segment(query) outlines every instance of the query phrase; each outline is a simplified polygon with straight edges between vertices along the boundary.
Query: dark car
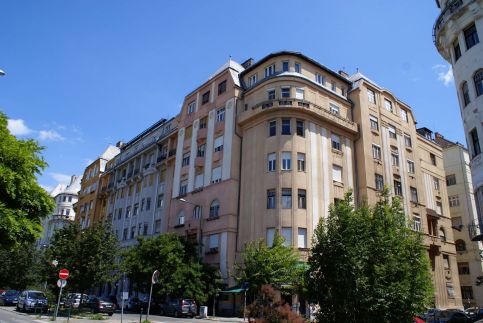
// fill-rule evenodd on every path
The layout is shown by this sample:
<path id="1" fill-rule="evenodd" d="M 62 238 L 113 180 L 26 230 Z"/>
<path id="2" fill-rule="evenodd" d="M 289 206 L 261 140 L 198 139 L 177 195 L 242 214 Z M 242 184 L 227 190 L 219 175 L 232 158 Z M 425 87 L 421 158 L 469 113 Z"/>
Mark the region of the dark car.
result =
<path id="1" fill-rule="evenodd" d="M 168 299 L 160 305 L 160 315 L 171 315 L 176 317 L 187 316 L 192 317 L 196 316 L 197 312 L 197 305 L 195 301 L 191 299 L 180 299 L 177 298 L 173 299 Z"/>
<path id="2" fill-rule="evenodd" d="M 16 305 L 17 311 L 34 311 L 38 310 L 43 311 L 48 311 L 48 300 L 43 292 L 40 291 L 28 290 L 25 291 L 21 292 L 18 298 L 18 302 Z"/>
<path id="3" fill-rule="evenodd" d="M 474 321 L 462 311 L 458 309 L 447 309 L 449 310 L 444 310 L 436 312 L 435 314 L 428 317 L 426 321 L 428 323 L 470 323 Z"/>
<path id="4" fill-rule="evenodd" d="M 0 305 L 16 305 L 18 302 L 18 296 L 21 293 L 15 290 L 8 290 L 0 295 Z"/>
<path id="5" fill-rule="evenodd" d="M 87 299 L 87 301 L 83 304 L 82 305 L 83 308 L 88 308 L 94 313 L 104 313 L 110 315 L 108 316 L 112 316 L 116 308 L 115 304 L 110 301 L 106 296 L 106 298 L 90 295 Z"/>

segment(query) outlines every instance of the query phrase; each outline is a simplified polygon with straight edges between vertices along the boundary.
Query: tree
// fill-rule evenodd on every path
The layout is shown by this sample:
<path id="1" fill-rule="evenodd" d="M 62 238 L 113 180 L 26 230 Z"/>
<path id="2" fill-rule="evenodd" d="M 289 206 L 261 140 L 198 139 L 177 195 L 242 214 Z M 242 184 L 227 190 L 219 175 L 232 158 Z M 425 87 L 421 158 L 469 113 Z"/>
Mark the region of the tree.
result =
<path id="1" fill-rule="evenodd" d="M 23 243 L 8 249 L 0 249 L 0 262 L 1 266 L 0 275 L 0 287 L 21 290 L 31 286 L 41 283 L 40 260 L 43 252 L 37 249 L 34 243 Z"/>
<path id="2" fill-rule="evenodd" d="M 161 298 L 165 296 L 192 298 L 201 303 L 206 302 L 209 293 L 212 287 L 209 281 L 214 277 L 212 272 L 203 270 L 204 266 L 198 262 L 198 257 L 196 253 L 196 246 L 187 241 L 183 238 L 173 233 L 168 233 L 154 237 L 138 239 L 138 244 L 126 250 L 123 256 L 123 260 L 122 267 L 123 269 L 139 291 L 146 292 L 149 290 L 150 282 L 152 273 L 158 269 L 161 273 L 159 283 L 153 286 L 153 294 Z"/>
<path id="3" fill-rule="evenodd" d="M 112 233 L 110 227 L 101 223 L 96 224 L 85 229 L 81 229 L 79 224 L 73 223 L 55 232 L 46 251 L 46 256 L 44 264 L 44 270 L 47 281 L 52 285 L 57 281 L 59 268 L 65 268 L 70 271 L 69 282 L 69 289 L 73 291 L 82 292 L 86 292 L 91 288 L 98 286 L 104 283 L 114 282 L 117 278 L 118 269 L 116 263 L 116 259 L 118 255 L 118 242 L 116 237 Z M 53 259 L 58 261 L 58 267 L 51 266 Z"/>
<path id="4" fill-rule="evenodd" d="M 53 211 L 55 206 L 54 201 L 44 189 L 39 186 L 36 178 L 47 165 L 41 154 L 43 147 L 33 140 L 18 140 L 15 136 L 11 135 L 7 127 L 7 117 L 0 111 L 0 246 L 6 249 L 24 242 L 33 242 L 38 238 L 42 229 L 40 220 Z"/>
<path id="5" fill-rule="evenodd" d="M 284 238 L 276 232 L 274 237 L 272 246 L 268 247 L 264 239 L 253 241 L 248 243 L 242 255 L 242 264 L 235 264 L 236 279 L 239 283 L 248 282 L 250 292 L 253 294 L 258 293 L 263 285 L 269 284 L 282 291 L 289 289 L 295 289 L 299 284 L 302 278 L 303 268 L 300 264 L 298 254 L 290 247 L 284 245 Z"/>
<path id="6" fill-rule="evenodd" d="M 352 208 L 352 196 L 349 192 L 343 201 L 331 207 L 327 221 L 321 220 L 314 234 L 313 246 L 309 260 L 310 268 L 307 275 L 309 293 L 310 297 L 320 308 L 317 315 L 320 322 L 412 322 L 412 316 L 430 305 L 433 293 L 427 253 L 422 243 L 422 236 L 408 227 L 398 199 L 389 200 L 389 193 L 385 189 L 374 209 L 366 206 L 356 209 Z"/>

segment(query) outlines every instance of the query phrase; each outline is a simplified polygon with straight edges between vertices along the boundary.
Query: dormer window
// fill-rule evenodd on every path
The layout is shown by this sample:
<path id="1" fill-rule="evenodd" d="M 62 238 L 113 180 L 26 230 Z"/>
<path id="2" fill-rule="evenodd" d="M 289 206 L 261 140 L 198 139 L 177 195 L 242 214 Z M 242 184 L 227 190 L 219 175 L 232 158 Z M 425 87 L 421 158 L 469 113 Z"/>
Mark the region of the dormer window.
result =
<path id="1" fill-rule="evenodd" d="M 258 77 L 257 79 L 257 74 L 254 74 L 250 76 L 248 81 L 248 85 L 249 87 L 253 86 L 257 83 Z"/>
<path id="2" fill-rule="evenodd" d="M 275 74 L 275 64 L 273 64 L 265 68 L 265 76 L 266 78 L 271 76 Z"/>
<path id="3" fill-rule="evenodd" d="M 299 63 L 295 63 L 295 72 L 297 73 L 301 73 L 301 64 Z"/>
<path id="4" fill-rule="evenodd" d="M 193 101 L 189 103 L 187 109 L 187 113 L 189 114 L 193 114 L 191 113 L 195 112 L 196 107 L 196 103 L 197 102 Z"/>

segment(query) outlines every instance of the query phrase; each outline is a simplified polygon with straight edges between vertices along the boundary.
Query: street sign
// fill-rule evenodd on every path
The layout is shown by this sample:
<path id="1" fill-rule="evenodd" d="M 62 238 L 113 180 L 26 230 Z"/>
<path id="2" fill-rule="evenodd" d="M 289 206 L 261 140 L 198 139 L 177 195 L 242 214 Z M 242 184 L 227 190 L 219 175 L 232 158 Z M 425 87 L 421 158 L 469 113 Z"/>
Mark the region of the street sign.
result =
<path id="1" fill-rule="evenodd" d="M 128 300 L 129 296 L 129 293 L 127 292 L 122 292 L 122 299 L 124 300 Z"/>
<path id="2" fill-rule="evenodd" d="M 55 268 L 58 264 L 58 261 L 57 260 L 53 260 L 52 263 L 52 264 Z"/>
<path id="3" fill-rule="evenodd" d="M 160 272 L 157 270 L 156 269 L 153 273 L 152 278 L 152 284 L 155 284 L 159 282 L 159 280 Z"/>
<path id="4" fill-rule="evenodd" d="M 57 286 L 60 288 L 64 288 L 66 286 L 67 282 L 67 281 L 63 279 L 59 279 L 57 282 Z"/>
<path id="5" fill-rule="evenodd" d="M 69 276 L 69 271 L 66 269 L 61 269 L 59 272 L 59 278 L 63 280 L 66 280 Z"/>

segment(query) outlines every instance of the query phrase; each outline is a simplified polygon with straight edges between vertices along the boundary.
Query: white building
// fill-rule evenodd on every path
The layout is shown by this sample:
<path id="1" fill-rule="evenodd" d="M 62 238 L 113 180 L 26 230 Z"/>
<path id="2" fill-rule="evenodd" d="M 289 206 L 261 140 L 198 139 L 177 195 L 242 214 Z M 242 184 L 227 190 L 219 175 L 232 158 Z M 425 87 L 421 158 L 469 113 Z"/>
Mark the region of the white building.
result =
<path id="1" fill-rule="evenodd" d="M 80 189 L 81 177 L 73 175 L 69 184 L 59 184 L 50 192 L 50 196 L 55 200 L 56 206 L 53 213 L 44 218 L 42 222 L 43 234 L 38 242 L 38 246 L 48 245 L 52 236 L 57 229 L 63 228 L 66 224 L 71 223 L 75 220 L 75 212 L 73 206 L 78 200 L 78 193 Z"/>
<path id="2" fill-rule="evenodd" d="M 439 52 L 452 66 L 455 83 L 459 99 L 460 107 L 466 138 L 470 153 L 471 167 L 478 211 L 480 228 L 483 224 L 482 218 L 483 210 L 483 163 L 481 149 L 483 141 L 483 45 L 480 39 L 483 35 L 483 0 L 435 0 L 442 11 L 435 23 L 433 31 L 434 41 Z"/>

